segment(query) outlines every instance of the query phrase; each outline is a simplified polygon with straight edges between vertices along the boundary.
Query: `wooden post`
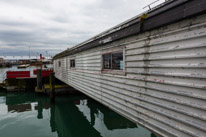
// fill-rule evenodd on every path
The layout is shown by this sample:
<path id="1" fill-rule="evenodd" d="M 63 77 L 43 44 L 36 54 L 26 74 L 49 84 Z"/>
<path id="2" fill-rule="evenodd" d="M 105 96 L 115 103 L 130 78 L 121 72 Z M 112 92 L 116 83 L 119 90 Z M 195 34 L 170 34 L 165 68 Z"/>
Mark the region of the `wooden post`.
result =
<path id="1" fill-rule="evenodd" d="M 51 102 L 55 102 L 55 81 L 54 72 L 50 72 L 50 78 L 49 76 L 50 86 L 50 100 Z"/>
<path id="2" fill-rule="evenodd" d="M 42 90 L 42 73 L 41 69 L 37 69 L 37 90 Z"/>

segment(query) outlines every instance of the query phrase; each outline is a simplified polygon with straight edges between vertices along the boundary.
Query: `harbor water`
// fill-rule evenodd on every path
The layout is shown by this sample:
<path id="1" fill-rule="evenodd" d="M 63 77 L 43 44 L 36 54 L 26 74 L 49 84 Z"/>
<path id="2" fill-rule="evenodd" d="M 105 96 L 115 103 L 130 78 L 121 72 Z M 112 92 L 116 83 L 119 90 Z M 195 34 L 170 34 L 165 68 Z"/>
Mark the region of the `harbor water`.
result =
<path id="1" fill-rule="evenodd" d="M 86 96 L 82 95 L 71 95 L 57 96 L 55 104 L 50 104 L 49 96 L 39 95 L 31 92 L 21 93 L 10 93 L 0 92 L 0 137 L 155 137 L 155 135 L 148 130 L 139 125 L 135 124 L 106 107 L 93 100 Z"/>

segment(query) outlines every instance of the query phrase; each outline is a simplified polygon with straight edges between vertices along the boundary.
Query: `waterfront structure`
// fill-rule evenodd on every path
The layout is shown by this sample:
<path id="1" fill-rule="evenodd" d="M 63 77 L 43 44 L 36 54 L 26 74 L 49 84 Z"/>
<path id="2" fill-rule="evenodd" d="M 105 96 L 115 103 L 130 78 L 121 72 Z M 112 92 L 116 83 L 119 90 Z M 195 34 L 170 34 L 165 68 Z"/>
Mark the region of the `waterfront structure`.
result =
<path id="1" fill-rule="evenodd" d="M 57 78 L 103 104 L 134 122 L 138 123 L 163 136 L 176 136 L 187 137 L 191 136 L 202 137 L 206 135 L 206 41 L 206 1 L 202 0 L 169 0 L 163 4 L 147 12 L 135 17 L 100 34 L 72 48 L 58 54 L 54 58 L 54 69 L 56 78 Z"/>
<path id="2" fill-rule="evenodd" d="M 36 56 L 29 56 L 31 57 L 27 56 L 0 56 L 0 58 L 3 58 L 5 62 L 10 63 L 14 63 L 22 61 L 22 62 L 26 62 L 27 61 L 28 62 L 30 60 L 36 60 L 40 58 Z"/>
<path id="3" fill-rule="evenodd" d="M 42 55 L 40 56 L 0 56 L 0 65 L 1 63 L 1 59 L 5 60 L 4 61 L 4 63 L 19 64 L 26 64 L 34 62 L 38 62 L 40 61 L 44 63 L 50 63 L 51 61 L 51 57 L 42 57 Z"/>
<path id="4" fill-rule="evenodd" d="M 3 64 L 4 63 L 4 59 L 2 58 L 0 58 L 0 64 Z"/>

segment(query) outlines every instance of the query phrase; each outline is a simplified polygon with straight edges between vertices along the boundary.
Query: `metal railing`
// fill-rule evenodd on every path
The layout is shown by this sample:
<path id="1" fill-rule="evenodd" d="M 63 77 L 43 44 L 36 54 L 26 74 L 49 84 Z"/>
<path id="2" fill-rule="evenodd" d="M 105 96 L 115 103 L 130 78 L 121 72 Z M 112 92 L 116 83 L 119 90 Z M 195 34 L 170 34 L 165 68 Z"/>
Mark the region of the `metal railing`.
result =
<path id="1" fill-rule="evenodd" d="M 149 11 L 153 9 L 157 8 L 171 1 L 174 1 L 172 0 L 165 0 L 161 3 L 156 5 L 157 6 L 152 7 L 153 4 L 155 4 L 161 0 L 157 0 L 144 7 L 143 8 L 143 9 L 148 8 L 149 8 Z"/>

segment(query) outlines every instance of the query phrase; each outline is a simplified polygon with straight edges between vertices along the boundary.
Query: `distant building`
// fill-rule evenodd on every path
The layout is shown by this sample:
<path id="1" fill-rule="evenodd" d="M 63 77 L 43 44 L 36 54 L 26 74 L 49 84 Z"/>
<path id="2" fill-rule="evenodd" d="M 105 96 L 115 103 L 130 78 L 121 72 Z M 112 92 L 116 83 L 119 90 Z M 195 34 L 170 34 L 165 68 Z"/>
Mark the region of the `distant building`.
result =
<path id="1" fill-rule="evenodd" d="M 45 62 L 51 62 L 52 58 L 51 57 L 35 56 L 29 56 L 31 57 L 27 56 L 0 56 L 0 60 L 1 58 L 2 59 L 4 63 L 19 64 L 24 64 L 32 62 L 40 61 Z M 1 64 L 1 60 L 0 61 Z"/>
<path id="2" fill-rule="evenodd" d="M 3 64 L 4 63 L 4 59 L 2 58 L 0 58 L 0 64 Z"/>
<path id="3" fill-rule="evenodd" d="M 0 56 L 0 58 L 3 58 L 4 60 L 4 62 L 12 62 L 15 61 L 13 62 L 17 61 L 28 60 L 36 59 L 36 60 L 40 58 L 36 56 L 30 56 L 32 57 L 26 56 Z"/>

